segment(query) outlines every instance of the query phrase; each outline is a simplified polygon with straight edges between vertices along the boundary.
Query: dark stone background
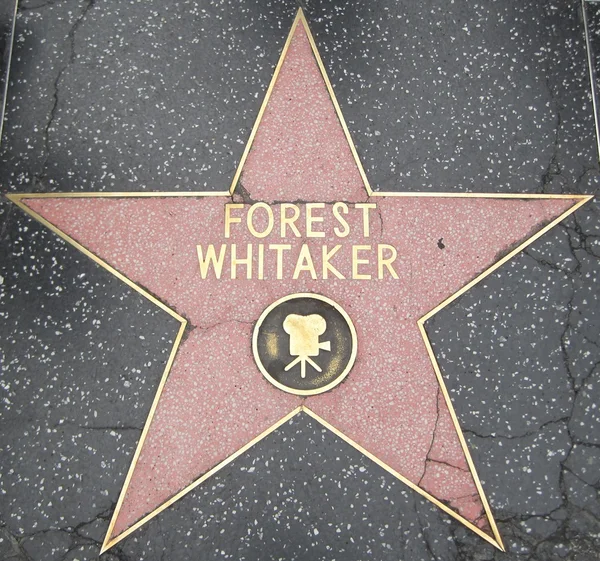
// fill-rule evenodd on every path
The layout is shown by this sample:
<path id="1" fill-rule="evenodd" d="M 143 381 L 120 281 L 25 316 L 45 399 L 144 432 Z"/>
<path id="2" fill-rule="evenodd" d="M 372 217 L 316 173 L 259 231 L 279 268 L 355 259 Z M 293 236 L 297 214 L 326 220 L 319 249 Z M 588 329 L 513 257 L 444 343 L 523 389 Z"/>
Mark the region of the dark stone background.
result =
<path id="1" fill-rule="evenodd" d="M 4 0 L 0 4 L 0 139 L 1 137 L 5 103 L 5 96 L 13 41 L 13 37 L 17 0 Z"/>
<path id="2" fill-rule="evenodd" d="M 409 490 L 405 486 L 305 416 L 297 417 L 105 555 L 105 560 L 261 559 L 590 561 L 600 559 L 600 408 L 599 219 L 594 201 L 429 322 L 428 329 L 507 548 L 504 555 Z M 4 135 L 0 152 L 0 184 L 4 191 L 106 191 L 227 189 L 297 7 L 293 1 L 21 0 L 19 12 Z M 566 0 L 384 1 L 374 2 L 302 2 L 372 185 L 385 190 L 504 192 L 593 193 L 598 189 L 598 163 L 580 3 Z M 166 315 L 3 199 L 0 205 L 0 559 L 22 560 L 95 560 L 177 327 Z"/>

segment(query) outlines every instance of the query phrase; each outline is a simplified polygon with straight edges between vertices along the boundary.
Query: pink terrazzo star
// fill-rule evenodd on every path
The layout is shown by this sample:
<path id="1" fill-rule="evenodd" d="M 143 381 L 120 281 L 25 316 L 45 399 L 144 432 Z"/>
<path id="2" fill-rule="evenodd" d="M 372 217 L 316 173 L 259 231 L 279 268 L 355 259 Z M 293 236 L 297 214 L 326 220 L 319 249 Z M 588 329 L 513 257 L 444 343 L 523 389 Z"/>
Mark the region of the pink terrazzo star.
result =
<path id="1" fill-rule="evenodd" d="M 302 19 L 296 19 L 289 48 L 241 176 L 242 189 L 233 199 L 261 201 L 297 201 L 304 217 L 307 202 L 347 202 L 349 234 L 341 241 L 333 228 L 340 225 L 326 219 L 315 227 L 324 232 L 321 238 L 296 237 L 290 231 L 283 241 L 277 226 L 270 235 L 257 241 L 242 223 L 232 225 L 230 238 L 224 239 L 224 205 L 232 200 L 231 196 L 137 197 L 21 198 L 21 203 L 186 318 L 192 328 L 179 348 L 105 541 L 105 549 L 117 542 L 220 464 L 301 407 L 337 430 L 339 434 L 500 548 L 502 543 L 453 417 L 452 407 L 437 376 L 417 321 L 495 263 L 499 255 L 579 204 L 578 198 L 517 199 L 410 196 L 369 196 L 317 63 Z M 262 376 L 254 362 L 250 343 L 254 324 L 265 308 L 283 296 L 301 292 L 319 293 L 339 303 L 352 319 L 357 330 L 358 352 L 356 363 L 344 383 L 328 392 L 304 399 L 277 389 Z M 256 252 L 253 258 L 254 275 L 248 280 L 244 266 L 237 278 L 200 275 L 196 244 L 235 244 L 245 253 L 247 245 L 288 243 L 290 259 L 283 264 L 283 279 L 278 280 L 275 260 L 265 260 L 263 279 L 258 279 Z M 352 204 L 367 201 L 377 204 L 370 222 L 368 245 L 387 244 L 397 248 L 398 257 L 394 265 L 398 278 L 386 273 L 381 279 L 373 262 L 362 269 L 372 280 L 352 280 L 351 245 L 365 244 L 363 212 Z M 345 278 L 314 279 L 308 270 L 292 280 L 294 265 L 303 243 L 318 257 L 323 246 L 343 245 L 334 258 L 336 267 Z M 277 224 L 279 207 L 273 204 Z M 248 204 L 238 214 L 246 216 Z M 325 205 L 324 217 L 332 206 Z"/>

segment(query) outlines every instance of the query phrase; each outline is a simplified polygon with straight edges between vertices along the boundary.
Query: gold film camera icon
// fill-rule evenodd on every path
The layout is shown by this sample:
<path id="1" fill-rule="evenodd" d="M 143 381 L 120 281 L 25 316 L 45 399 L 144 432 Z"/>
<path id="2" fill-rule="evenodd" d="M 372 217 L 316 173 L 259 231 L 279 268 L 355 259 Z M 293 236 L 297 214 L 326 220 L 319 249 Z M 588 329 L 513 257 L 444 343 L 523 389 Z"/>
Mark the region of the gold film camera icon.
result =
<path id="1" fill-rule="evenodd" d="M 308 363 L 318 372 L 322 372 L 321 367 L 309 357 L 315 357 L 319 355 L 321 350 L 331 351 L 331 341 L 319 342 L 319 336 L 325 332 L 327 326 L 326 321 L 322 316 L 315 314 L 305 316 L 294 314 L 289 314 L 284 320 L 283 325 L 284 331 L 290 335 L 290 355 L 297 357 L 284 368 L 286 372 L 299 363 L 301 368 L 301 377 L 305 379 L 306 373 L 306 363 Z"/>

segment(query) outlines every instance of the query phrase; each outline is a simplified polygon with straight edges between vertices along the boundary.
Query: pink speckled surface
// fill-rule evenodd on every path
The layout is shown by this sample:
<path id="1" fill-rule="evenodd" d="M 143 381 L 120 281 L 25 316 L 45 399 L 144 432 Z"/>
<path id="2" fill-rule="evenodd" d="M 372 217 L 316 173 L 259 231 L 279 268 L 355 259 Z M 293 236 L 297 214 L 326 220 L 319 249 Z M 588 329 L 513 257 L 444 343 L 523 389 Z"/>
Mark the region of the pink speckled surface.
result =
<path id="1" fill-rule="evenodd" d="M 231 198 L 127 198 L 29 199 L 24 203 L 187 318 L 194 329 L 179 349 L 112 535 L 116 536 L 302 403 L 397 471 L 484 529 L 489 526 L 448 410 L 415 321 L 494 262 L 498 254 L 574 204 L 568 200 L 508 200 L 473 198 L 372 198 L 379 207 L 373 216 L 370 239 L 362 237 L 362 212 L 352 208 L 347 217 L 352 233 L 342 240 L 334 235 L 331 218 L 322 224 L 325 238 L 280 238 L 278 229 L 264 239 L 252 238 L 241 224 L 233 226 L 231 239 L 223 235 L 224 206 Z M 315 64 L 302 29 L 296 34 L 241 179 L 251 198 L 263 200 L 348 201 L 367 200 L 358 172 Z M 303 400 L 276 389 L 265 380 L 253 361 L 250 343 L 253 324 L 269 303 L 295 292 L 316 292 L 335 300 L 351 316 L 358 334 L 358 358 L 347 379 L 332 391 Z M 265 264 L 265 280 L 200 278 L 196 244 L 236 243 L 244 249 L 246 243 L 289 243 L 293 264 L 303 242 L 314 250 L 315 264 L 320 271 L 320 245 L 344 244 L 333 263 L 347 279 L 313 280 L 307 272 L 291 281 L 292 263 L 284 266 L 284 280 L 275 280 L 275 262 Z M 398 248 L 397 279 L 350 280 L 350 245 L 386 243 Z M 445 249 L 438 248 L 438 239 L 444 239 Z"/>

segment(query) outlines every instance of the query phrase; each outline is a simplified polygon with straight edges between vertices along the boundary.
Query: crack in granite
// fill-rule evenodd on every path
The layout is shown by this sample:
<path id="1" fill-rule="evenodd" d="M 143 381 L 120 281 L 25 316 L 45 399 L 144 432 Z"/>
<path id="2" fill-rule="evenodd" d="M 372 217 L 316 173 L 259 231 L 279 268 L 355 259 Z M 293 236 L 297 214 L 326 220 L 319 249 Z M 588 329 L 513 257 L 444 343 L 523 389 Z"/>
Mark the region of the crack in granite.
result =
<path id="1" fill-rule="evenodd" d="M 68 538 L 71 543 L 68 547 L 62 550 L 61 555 L 58 559 L 63 560 L 67 558 L 70 553 L 82 547 L 89 546 L 97 548 L 98 554 L 102 545 L 102 541 L 81 533 L 85 528 L 97 522 L 101 522 L 108 525 L 115 504 L 112 504 L 110 507 L 100 512 L 92 519 L 81 522 L 74 526 L 52 527 L 28 533 L 24 533 L 17 535 L 10 531 L 6 525 L 0 521 L 0 531 L 8 535 L 10 541 L 16 551 L 17 556 L 8 557 L 7 561 L 11 560 L 20 561 L 34 561 L 27 551 L 26 542 L 47 534 L 63 534 Z M 125 561 L 125 559 L 120 557 L 117 552 L 111 551 L 112 557 L 119 560 Z"/>
<path id="2" fill-rule="evenodd" d="M 554 92 L 550 84 L 548 77 L 547 76 L 545 82 L 552 101 L 555 106 L 556 116 L 556 122 L 554 128 L 554 140 L 552 146 L 552 154 L 544 172 L 541 176 L 540 188 L 539 192 L 544 193 L 555 178 L 562 178 L 562 171 L 559 159 L 560 138 L 560 134 L 562 126 L 562 117 L 559 105 Z"/>
<path id="3" fill-rule="evenodd" d="M 8 239 L 8 232 L 7 234 L 9 220 L 10 220 L 14 213 L 14 209 L 17 207 L 11 203 L 6 206 L 7 210 L 3 218 L 2 223 L 0 227 L 0 243 Z"/>
<path id="4" fill-rule="evenodd" d="M 542 430 L 548 426 L 556 424 L 570 420 L 571 416 L 563 416 L 556 419 L 551 419 L 543 423 L 534 429 L 515 435 L 507 435 L 499 433 L 483 434 L 479 433 L 472 429 L 463 429 L 463 434 L 468 434 L 481 439 L 496 439 L 515 440 L 535 436 Z"/>
<path id="5" fill-rule="evenodd" d="M 439 406 L 440 389 L 438 386 L 436 393 L 436 417 L 433 431 L 432 431 L 430 444 L 426 455 L 424 464 L 423 468 L 423 472 L 417 484 L 421 486 L 423 480 L 426 474 L 427 470 L 427 465 L 431 460 L 430 456 L 435 442 L 436 433 L 438 428 L 438 424 L 440 415 Z"/>
<path id="6" fill-rule="evenodd" d="M 50 133 L 55 120 L 59 102 L 59 95 L 60 83 L 65 73 L 76 60 L 75 39 L 75 34 L 83 22 L 89 12 L 95 5 L 96 0 L 87 0 L 86 4 L 78 17 L 76 18 L 67 35 L 66 40 L 69 46 L 68 60 L 59 70 L 53 83 L 53 103 L 49 113 L 47 121 L 42 132 L 42 136 L 44 149 L 44 156 L 39 171 L 34 173 L 33 182 L 34 191 L 39 185 L 43 190 L 46 186 L 44 180 L 46 177 L 45 172 L 50 156 Z"/>

